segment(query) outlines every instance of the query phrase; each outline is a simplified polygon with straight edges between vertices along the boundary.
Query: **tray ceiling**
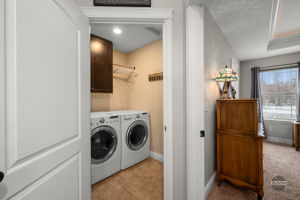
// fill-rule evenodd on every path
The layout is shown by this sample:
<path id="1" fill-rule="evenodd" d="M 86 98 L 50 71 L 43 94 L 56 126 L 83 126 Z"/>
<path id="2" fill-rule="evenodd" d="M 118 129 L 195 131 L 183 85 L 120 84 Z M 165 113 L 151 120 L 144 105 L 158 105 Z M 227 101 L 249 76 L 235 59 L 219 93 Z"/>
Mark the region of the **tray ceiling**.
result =
<path id="1" fill-rule="evenodd" d="M 249 60 L 258 58 L 267 57 L 292 53 L 300 51 L 300 0 L 228 0 L 197 0 L 203 5 L 207 7 L 230 44 L 240 60 Z"/>

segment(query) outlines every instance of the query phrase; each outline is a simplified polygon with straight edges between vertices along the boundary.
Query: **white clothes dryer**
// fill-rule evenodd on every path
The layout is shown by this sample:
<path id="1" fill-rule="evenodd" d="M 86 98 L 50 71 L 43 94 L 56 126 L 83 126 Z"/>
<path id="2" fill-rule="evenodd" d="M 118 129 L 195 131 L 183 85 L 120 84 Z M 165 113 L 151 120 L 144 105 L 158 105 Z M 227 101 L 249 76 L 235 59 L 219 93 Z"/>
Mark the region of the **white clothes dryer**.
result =
<path id="1" fill-rule="evenodd" d="M 150 116 L 149 112 L 145 111 L 127 110 L 121 111 L 111 111 L 115 114 L 121 116 L 121 121 L 122 143 L 122 155 L 121 170 L 125 169 L 137 163 L 142 161 L 150 156 L 150 136 L 151 132 L 150 127 Z"/>

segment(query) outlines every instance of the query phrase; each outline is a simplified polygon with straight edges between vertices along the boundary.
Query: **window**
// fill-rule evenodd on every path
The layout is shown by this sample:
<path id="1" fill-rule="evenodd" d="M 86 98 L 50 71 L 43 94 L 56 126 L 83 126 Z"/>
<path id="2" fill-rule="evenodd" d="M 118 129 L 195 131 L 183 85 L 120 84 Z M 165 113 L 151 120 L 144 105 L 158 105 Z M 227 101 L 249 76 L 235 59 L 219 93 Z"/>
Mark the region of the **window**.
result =
<path id="1" fill-rule="evenodd" d="M 263 110 L 264 118 L 279 119 L 288 119 L 286 120 L 296 119 L 296 115 L 298 96 L 298 68 L 290 68 L 286 69 L 280 69 L 264 71 L 260 73 L 261 84 L 261 88 L 263 103 Z"/>

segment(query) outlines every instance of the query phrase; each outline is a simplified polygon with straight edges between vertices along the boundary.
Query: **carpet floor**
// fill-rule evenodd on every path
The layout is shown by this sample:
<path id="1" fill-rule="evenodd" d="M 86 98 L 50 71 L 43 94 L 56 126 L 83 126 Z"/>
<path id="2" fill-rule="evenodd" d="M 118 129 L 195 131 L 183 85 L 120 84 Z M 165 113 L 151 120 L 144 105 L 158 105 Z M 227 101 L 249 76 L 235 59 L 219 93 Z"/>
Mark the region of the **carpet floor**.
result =
<path id="1" fill-rule="evenodd" d="M 294 147 L 274 143 L 264 142 L 264 158 L 263 162 L 264 166 L 264 189 L 265 195 L 264 200 L 300 200 L 300 151 L 296 152 Z M 241 189 L 235 187 L 229 184 L 223 182 L 219 188 L 215 183 L 212 189 L 207 198 L 207 200 L 256 200 L 257 196 L 255 192 L 249 190 Z M 281 191 L 276 190 L 272 188 L 271 183 L 272 179 L 277 176 L 282 176 L 287 182 L 286 187 Z"/>

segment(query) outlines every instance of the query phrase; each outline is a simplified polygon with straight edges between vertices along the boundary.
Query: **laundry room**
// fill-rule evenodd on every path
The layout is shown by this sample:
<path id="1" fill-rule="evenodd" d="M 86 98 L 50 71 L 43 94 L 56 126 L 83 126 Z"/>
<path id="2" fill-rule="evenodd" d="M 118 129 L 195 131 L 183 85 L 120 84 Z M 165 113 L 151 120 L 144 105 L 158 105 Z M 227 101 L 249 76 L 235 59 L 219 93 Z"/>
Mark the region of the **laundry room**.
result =
<path id="1" fill-rule="evenodd" d="M 121 196 L 127 199 L 163 199 L 163 162 L 164 140 L 164 118 L 163 113 L 164 109 L 163 72 L 163 53 L 162 24 L 125 24 L 91 23 L 91 157 L 92 179 L 92 194 L 93 200 L 108 199 L 117 199 Z"/>

